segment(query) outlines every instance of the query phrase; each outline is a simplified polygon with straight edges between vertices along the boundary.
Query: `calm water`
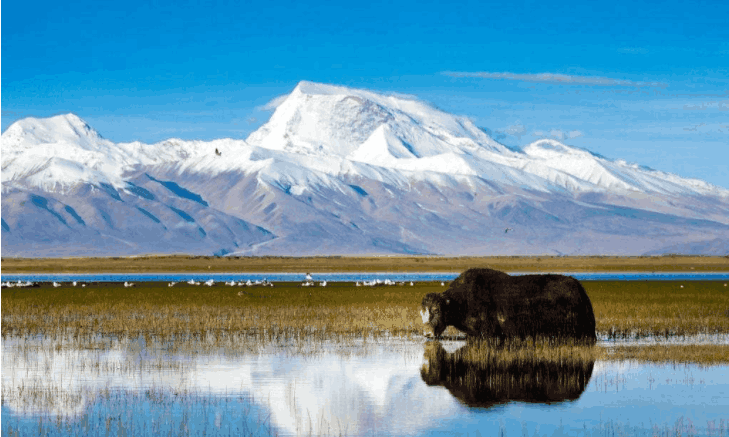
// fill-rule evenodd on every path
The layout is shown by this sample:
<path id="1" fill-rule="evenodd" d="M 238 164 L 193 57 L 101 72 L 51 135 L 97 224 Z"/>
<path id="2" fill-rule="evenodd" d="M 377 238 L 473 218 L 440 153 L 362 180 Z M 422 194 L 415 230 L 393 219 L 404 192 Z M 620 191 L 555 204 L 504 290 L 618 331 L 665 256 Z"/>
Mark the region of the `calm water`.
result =
<path id="1" fill-rule="evenodd" d="M 48 282 L 52 281 L 65 282 L 79 281 L 84 282 L 143 282 L 148 281 L 179 282 L 193 280 L 202 282 L 212 279 L 217 282 L 249 280 L 253 281 L 266 279 L 273 282 L 297 282 L 305 280 L 306 272 L 299 273 L 232 273 L 202 274 L 198 273 L 152 274 L 16 274 L 2 275 L 2 281 L 19 281 Z M 711 273 L 637 273 L 625 272 L 615 273 L 563 272 L 580 280 L 591 281 L 602 281 L 627 280 L 631 281 L 652 280 L 674 281 L 679 280 L 729 280 L 729 272 Z M 423 273 L 358 273 L 312 273 L 313 280 L 317 281 L 340 282 L 347 282 L 381 280 L 389 279 L 395 281 L 450 281 L 457 277 L 458 273 L 437 272 Z M 513 276 L 527 273 L 512 273 Z"/>
<path id="2" fill-rule="evenodd" d="M 453 360 L 452 352 L 466 344 L 462 342 L 430 342 L 393 339 L 376 343 L 324 344 L 312 349 L 272 347 L 248 353 L 177 351 L 166 346 L 148 345 L 142 340 L 100 340 L 95 348 L 80 349 L 40 339 L 31 342 L 8 338 L 2 344 L 2 435 L 18 429 L 22 434 L 175 435 L 416 435 L 518 435 L 723 435 L 729 435 L 729 366 L 665 365 L 599 361 L 576 364 L 535 363 L 529 367 L 474 368 Z"/>

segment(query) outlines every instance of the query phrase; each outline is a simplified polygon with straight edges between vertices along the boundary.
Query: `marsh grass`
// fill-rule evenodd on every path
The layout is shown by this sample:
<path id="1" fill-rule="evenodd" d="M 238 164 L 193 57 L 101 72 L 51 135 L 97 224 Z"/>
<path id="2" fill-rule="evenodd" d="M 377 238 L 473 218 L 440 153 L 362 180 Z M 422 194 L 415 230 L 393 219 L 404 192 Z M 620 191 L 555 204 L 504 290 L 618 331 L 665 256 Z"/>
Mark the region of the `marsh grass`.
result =
<path id="1" fill-rule="evenodd" d="M 673 363 L 696 364 L 707 366 L 714 365 L 721 365 L 729 363 L 729 345 L 650 345 L 646 346 L 620 346 L 608 348 L 601 348 L 600 358 L 614 361 L 635 360 L 642 362 L 663 363 Z"/>
<path id="2" fill-rule="evenodd" d="M 216 339 L 225 333 L 242 333 L 269 341 L 304 337 L 308 340 L 342 337 L 391 336 L 406 336 L 421 332 L 418 305 L 424 293 L 442 290 L 440 283 L 425 283 L 417 286 L 357 287 L 350 283 L 331 283 L 326 287 L 303 287 L 290 283 L 279 283 L 272 287 L 231 287 L 220 284 L 212 287 L 178 284 L 171 288 L 165 283 L 145 283 L 129 289 L 115 283 L 97 283 L 83 288 L 66 285 L 56 288 L 46 284 L 34 289 L 5 289 L 2 294 L 2 335 L 67 335 L 85 337 L 98 333 L 117 336 L 151 335 L 165 338 L 213 335 Z"/>
<path id="3" fill-rule="evenodd" d="M 729 334 L 729 317 L 726 312 L 729 307 L 729 289 L 723 285 L 726 281 L 582 281 L 593 305 L 598 335 L 609 339 L 626 338 L 690 336 L 700 334 Z"/>
<path id="4" fill-rule="evenodd" d="M 539 362 L 546 362 L 564 364 L 585 363 L 589 362 L 593 363 L 597 360 L 605 357 L 605 349 L 601 347 L 565 344 L 557 345 L 549 345 L 539 342 L 513 342 L 504 346 L 494 347 L 486 343 L 474 342 L 460 350 L 459 358 L 472 364 L 505 366 L 531 364 Z"/>
<path id="5" fill-rule="evenodd" d="M 501 256 L 479 257 L 394 256 L 365 257 L 347 256 L 313 257 L 234 257 L 190 256 L 179 255 L 175 256 L 146 256 L 91 258 L 2 258 L 2 273 L 95 273 L 204 272 L 355 272 L 385 271 L 390 272 L 425 272 L 429 271 L 460 272 L 473 267 L 485 267 L 506 271 L 556 272 L 561 271 L 613 271 L 729 271 L 729 256 L 679 256 L 675 255 L 626 257 L 608 256 Z"/>
<path id="6" fill-rule="evenodd" d="M 180 284 L 168 288 L 167 283 L 148 282 L 127 289 L 118 283 L 93 283 L 84 288 L 64 284 L 56 289 L 47 283 L 32 289 L 3 289 L 2 294 L 2 333 L 3 337 L 28 335 L 65 336 L 87 339 L 96 335 L 124 337 L 153 336 L 164 338 L 210 338 L 220 341 L 240 335 L 255 342 L 314 341 L 349 338 L 378 337 L 419 337 L 424 333 L 418 309 L 422 298 L 427 293 L 445 291 L 439 282 L 424 282 L 411 286 L 356 287 L 353 283 L 331 283 L 326 287 L 302 287 L 297 283 L 278 283 L 273 287 L 233 287 L 217 284 L 211 287 Z M 729 334 L 729 290 L 719 281 L 583 281 L 593 306 L 598 336 L 609 339 L 688 336 L 702 334 Z M 458 337 L 463 334 L 450 327 L 445 336 Z"/>
<path id="7" fill-rule="evenodd" d="M 458 351 L 458 359 L 473 365 L 488 366 L 532 365 L 536 363 L 544 362 L 575 366 L 581 363 L 593 363 L 597 361 L 619 361 L 632 360 L 645 363 L 688 364 L 697 364 L 702 366 L 725 365 L 729 362 L 729 345 L 658 345 L 622 346 L 546 345 L 544 343 L 528 344 L 522 342 L 501 347 L 494 347 L 484 343 L 474 343 Z"/>

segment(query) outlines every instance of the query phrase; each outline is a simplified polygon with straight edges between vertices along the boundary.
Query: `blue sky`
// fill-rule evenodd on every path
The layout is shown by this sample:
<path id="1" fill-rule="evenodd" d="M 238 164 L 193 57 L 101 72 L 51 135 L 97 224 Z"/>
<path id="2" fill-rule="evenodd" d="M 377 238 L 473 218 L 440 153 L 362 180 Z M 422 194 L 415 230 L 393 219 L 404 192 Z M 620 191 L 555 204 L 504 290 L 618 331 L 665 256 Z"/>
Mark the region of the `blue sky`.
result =
<path id="1" fill-rule="evenodd" d="M 611 158 L 618 158 L 688 177 L 697 177 L 729 189 L 729 6 L 729 1 L 657 1 L 567 2 L 519 1 L 515 2 L 367 1 L 354 6 L 348 2 L 207 2 L 162 0 L 149 2 L 5 2 L 2 6 L 2 130 L 19 118 L 74 112 L 110 140 L 155 142 L 172 136 L 186 139 L 245 138 L 272 114 L 263 109 L 267 102 L 290 91 L 300 79 L 414 95 L 446 111 L 467 116 L 508 145 L 519 146 L 543 137 L 555 138 Z"/>

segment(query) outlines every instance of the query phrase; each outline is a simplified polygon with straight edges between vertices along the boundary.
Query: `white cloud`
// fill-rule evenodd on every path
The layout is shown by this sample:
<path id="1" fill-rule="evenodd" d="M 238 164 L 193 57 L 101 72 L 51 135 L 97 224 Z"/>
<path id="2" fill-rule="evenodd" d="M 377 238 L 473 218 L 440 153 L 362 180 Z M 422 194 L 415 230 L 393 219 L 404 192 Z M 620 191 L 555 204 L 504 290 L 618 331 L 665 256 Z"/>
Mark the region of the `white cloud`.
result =
<path id="1" fill-rule="evenodd" d="M 517 121 L 517 123 L 513 125 L 511 125 L 505 128 L 502 132 L 506 134 L 516 136 L 519 140 L 527 131 L 524 125 Z"/>
<path id="2" fill-rule="evenodd" d="M 566 132 L 560 129 L 552 129 L 548 132 L 539 130 L 532 133 L 533 136 L 544 138 L 552 138 L 557 140 L 562 141 L 566 139 L 571 139 L 579 137 L 583 135 L 582 131 L 576 130 Z"/>
<path id="3" fill-rule="evenodd" d="M 468 77 L 490 79 L 501 79 L 516 80 L 530 82 L 555 83 L 570 83 L 587 85 L 606 86 L 649 87 L 665 87 L 669 84 L 661 82 L 653 82 L 635 81 L 595 76 L 579 76 L 551 73 L 527 74 L 521 74 L 505 72 L 454 72 L 446 71 L 441 74 L 453 77 Z"/>
<path id="4" fill-rule="evenodd" d="M 573 130 L 569 132 L 568 131 L 567 135 L 570 139 L 579 137 L 583 135 L 583 134 L 581 131 L 577 130 Z"/>
<path id="5" fill-rule="evenodd" d="M 284 94 L 274 98 L 264 105 L 256 107 L 255 110 L 266 111 L 273 111 L 284 101 L 288 98 L 289 94 Z"/>
<path id="6" fill-rule="evenodd" d="M 550 136 L 558 140 L 564 140 L 566 136 L 564 132 L 562 130 L 556 129 L 552 129 L 549 133 Z"/>

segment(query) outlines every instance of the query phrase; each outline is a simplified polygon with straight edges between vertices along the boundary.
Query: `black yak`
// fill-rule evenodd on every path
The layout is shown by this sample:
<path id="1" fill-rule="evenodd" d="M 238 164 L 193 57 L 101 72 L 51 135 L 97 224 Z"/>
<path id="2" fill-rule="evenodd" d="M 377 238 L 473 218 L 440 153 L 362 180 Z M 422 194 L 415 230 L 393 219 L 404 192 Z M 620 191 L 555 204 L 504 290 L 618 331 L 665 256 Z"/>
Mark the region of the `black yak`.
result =
<path id="1" fill-rule="evenodd" d="M 466 271 L 453 281 L 444 293 L 428 293 L 422 300 L 421 315 L 424 323 L 431 328 L 435 337 L 439 338 L 447 326 L 452 326 L 466 334 L 470 338 L 489 340 L 501 343 L 508 339 L 520 339 L 545 340 L 551 342 L 574 342 L 593 345 L 596 341 L 595 319 L 591 303 L 584 289 L 578 280 L 568 276 L 549 274 L 514 276 L 495 270 L 483 268 L 473 268 Z"/>

